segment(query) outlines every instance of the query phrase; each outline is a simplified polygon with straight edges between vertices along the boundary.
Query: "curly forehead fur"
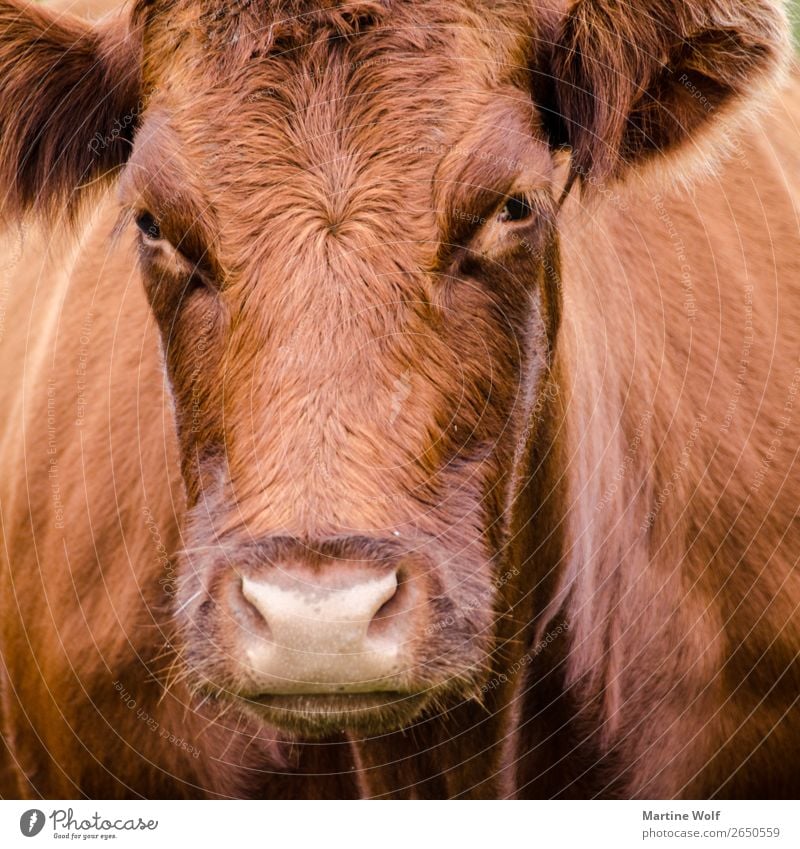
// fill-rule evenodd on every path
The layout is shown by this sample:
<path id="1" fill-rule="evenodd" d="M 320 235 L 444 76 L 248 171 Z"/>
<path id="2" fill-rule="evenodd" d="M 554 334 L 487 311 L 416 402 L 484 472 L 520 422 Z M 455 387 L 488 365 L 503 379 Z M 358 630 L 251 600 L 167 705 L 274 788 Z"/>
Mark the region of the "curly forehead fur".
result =
<path id="1" fill-rule="evenodd" d="M 202 31 L 209 42 L 221 47 L 247 35 L 262 52 L 292 41 L 298 42 L 307 41 L 316 31 L 325 30 L 344 36 L 359 32 L 370 26 L 380 25 L 386 16 L 391 4 L 386 0 L 368 0 L 344 4 L 325 0 L 321 2 L 306 2 L 302 0 L 286 0 L 268 3 L 245 0 L 224 4 L 206 3 L 193 3 L 186 0 L 166 0 L 162 2 L 145 0 L 137 5 L 137 14 L 168 14 L 183 19 L 184 25 L 193 26 Z"/>
<path id="2" fill-rule="evenodd" d="M 343 3 L 332 0 L 279 0 L 275 2 L 241 0 L 233 3 L 195 3 L 188 0 L 139 0 L 133 10 L 133 20 L 170 37 L 172 45 L 197 40 L 206 45 L 217 60 L 228 66 L 237 60 L 269 55 L 281 57 L 315 41 L 348 38 L 367 32 L 376 46 L 423 50 L 453 39 L 453 29 L 474 26 L 487 34 L 486 45 L 503 39 L 503 32 L 531 36 L 531 18 L 515 3 L 501 2 L 490 8 L 473 0 L 466 2 L 431 0 L 412 2 L 405 0 L 357 0 Z"/>

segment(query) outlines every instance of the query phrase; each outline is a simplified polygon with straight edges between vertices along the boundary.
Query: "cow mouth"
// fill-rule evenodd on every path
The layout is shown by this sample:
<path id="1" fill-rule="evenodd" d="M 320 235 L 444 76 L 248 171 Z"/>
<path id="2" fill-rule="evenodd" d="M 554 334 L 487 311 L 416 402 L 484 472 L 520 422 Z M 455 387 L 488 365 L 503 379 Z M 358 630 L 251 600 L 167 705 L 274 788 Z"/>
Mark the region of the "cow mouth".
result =
<path id="1" fill-rule="evenodd" d="M 363 693 L 309 694 L 276 695 L 272 694 L 240 695 L 235 698 L 245 711 L 270 725 L 309 737 L 319 737 L 341 732 L 377 733 L 400 729 L 408 726 L 423 712 L 431 697 L 424 693 L 412 693 L 382 691 Z"/>

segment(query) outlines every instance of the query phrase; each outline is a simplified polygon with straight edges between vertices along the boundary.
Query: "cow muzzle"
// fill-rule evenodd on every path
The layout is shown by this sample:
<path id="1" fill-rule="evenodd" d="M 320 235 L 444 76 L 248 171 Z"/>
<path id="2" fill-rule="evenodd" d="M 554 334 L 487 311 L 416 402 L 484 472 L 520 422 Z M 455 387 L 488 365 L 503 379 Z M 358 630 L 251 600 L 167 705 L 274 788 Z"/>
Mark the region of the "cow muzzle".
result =
<path id="1" fill-rule="evenodd" d="M 397 689 L 397 680 L 403 673 L 404 648 L 413 638 L 415 592 L 396 566 L 383 567 L 376 573 L 351 563 L 335 563 L 322 575 L 304 575 L 288 570 L 278 571 L 268 578 L 243 577 L 241 587 L 242 600 L 250 609 L 254 627 L 243 640 L 248 672 L 260 693 L 278 695 L 384 691 Z"/>
<path id="2" fill-rule="evenodd" d="M 492 591 L 487 588 L 488 562 L 468 559 L 463 548 L 457 561 L 460 577 L 447 569 L 447 553 L 428 539 L 399 541 L 356 537 L 301 541 L 292 537 L 270 537 L 257 542 L 238 542 L 230 537 L 217 547 L 197 545 L 184 557 L 176 618 L 180 629 L 179 646 L 198 689 L 218 699 L 233 698 L 249 712 L 272 725 L 315 735 L 343 728 L 369 730 L 404 727 L 436 699 L 472 697 L 484 672 L 492 639 Z"/>
<path id="3" fill-rule="evenodd" d="M 245 691 L 253 696 L 285 696 L 399 692 L 412 673 L 417 646 L 429 616 L 429 587 L 435 570 L 424 555 L 398 551 L 387 545 L 349 540 L 313 544 L 280 538 L 249 549 L 237 569 L 221 567 L 225 589 L 216 595 L 217 624 L 227 632 L 228 657 L 235 662 Z"/>

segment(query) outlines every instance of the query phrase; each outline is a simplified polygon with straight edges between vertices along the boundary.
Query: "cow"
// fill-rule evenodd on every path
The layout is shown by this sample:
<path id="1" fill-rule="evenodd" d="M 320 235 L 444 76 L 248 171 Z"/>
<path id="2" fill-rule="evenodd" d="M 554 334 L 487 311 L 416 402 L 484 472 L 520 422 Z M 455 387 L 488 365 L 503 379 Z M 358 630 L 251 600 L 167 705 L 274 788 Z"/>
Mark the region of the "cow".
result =
<path id="1" fill-rule="evenodd" d="M 479 798 L 700 798 L 797 795 L 800 675 L 798 475 L 800 90 L 783 9 L 774 0 L 413 0 L 137 0 L 95 21 L 14 0 L 0 0 L 0 216 L 3 222 L 0 621 L 0 791 L 4 797 Z"/>

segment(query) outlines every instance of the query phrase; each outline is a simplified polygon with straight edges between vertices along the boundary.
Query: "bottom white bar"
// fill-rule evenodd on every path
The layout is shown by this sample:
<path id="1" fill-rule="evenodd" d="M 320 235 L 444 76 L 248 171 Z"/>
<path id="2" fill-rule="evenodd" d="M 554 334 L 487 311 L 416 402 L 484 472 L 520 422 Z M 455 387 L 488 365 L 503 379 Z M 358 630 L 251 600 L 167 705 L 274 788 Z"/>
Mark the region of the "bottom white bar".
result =
<path id="1" fill-rule="evenodd" d="M 35 802 L 1 801 L 0 806 L 0 847 L 86 843 L 158 847 L 196 846 L 202 849 L 219 844 L 221 849 L 241 846 L 320 849 L 329 846 L 353 849 L 426 849 L 430 848 L 487 849 L 556 846 L 571 849 L 644 846 L 663 847 L 800 847 L 800 806 L 793 802 L 708 802 L 682 803 L 610 802 L 270 802 L 71 801 Z"/>

